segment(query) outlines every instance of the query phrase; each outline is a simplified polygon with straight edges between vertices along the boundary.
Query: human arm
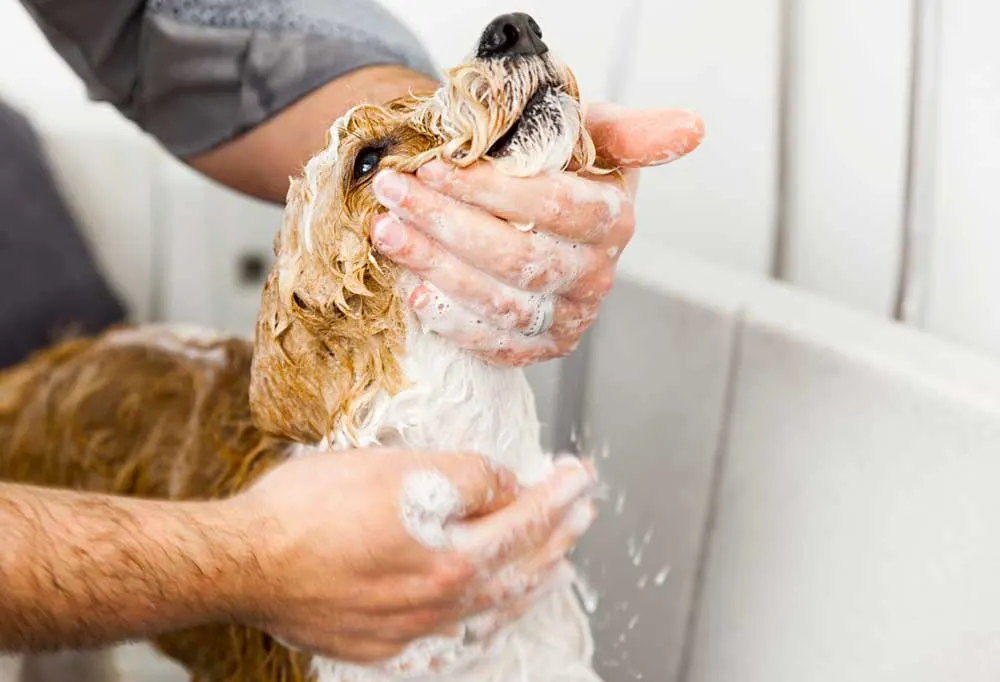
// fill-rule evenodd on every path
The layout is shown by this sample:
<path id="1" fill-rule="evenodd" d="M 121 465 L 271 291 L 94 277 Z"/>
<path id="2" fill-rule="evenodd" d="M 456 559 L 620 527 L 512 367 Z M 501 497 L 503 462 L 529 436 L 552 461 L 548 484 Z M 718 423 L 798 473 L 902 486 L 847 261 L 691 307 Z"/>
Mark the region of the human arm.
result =
<path id="1" fill-rule="evenodd" d="M 494 578 L 509 566 L 530 585 L 540 585 L 586 529 L 568 516 L 593 483 L 593 472 L 578 465 L 561 465 L 547 482 L 519 492 L 512 476 L 473 455 L 356 450 L 338 453 L 317 453 L 281 464 L 245 492 L 227 500 L 212 502 L 163 502 L 0 484 L 0 651 L 96 646 L 214 622 L 239 622 L 261 628 L 298 647 L 347 660 L 372 661 L 391 657 L 416 637 L 452 630 L 473 613 L 495 614 L 498 626 L 521 607 L 522 600 Z M 462 510 L 454 520 L 466 542 L 440 549 L 425 548 L 405 531 L 399 506 L 406 475 L 425 470 L 439 471 L 457 488 Z"/>
<path id="2" fill-rule="evenodd" d="M 278 0 L 217 0 L 211 3 L 137 0 L 21 0 L 54 48 L 83 80 L 92 98 L 110 103 L 177 157 L 212 178 L 239 191 L 275 202 L 284 202 L 289 180 L 322 145 L 329 125 L 350 106 L 362 101 L 382 102 L 409 91 L 436 87 L 438 71 L 412 32 L 375 2 Z"/>
<path id="3" fill-rule="evenodd" d="M 226 506 L 213 503 L 168 503 L 0 483 L 0 651 L 98 646 L 127 638 L 142 638 L 164 631 L 223 618 L 236 590 L 230 577 L 242 573 L 253 555 L 248 538 L 242 538 L 227 527 Z"/>
<path id="4" fill-rule="evenodd" d="M 384 102 L 412 91 L 432 90 L 438 84 L 432 78 L 404 67 L 387 65 L 362 68 L 331 81 L 248 132 L 211 150 L 188 158 L 187 163 L 210 178 L 241 192 L 274 202 L 284 202 L 288 187 L 288 178 L 297 175 L 307 160 L 325 145 L 324 137 L 331 122 L 356 103 L 363 101 Z"/>

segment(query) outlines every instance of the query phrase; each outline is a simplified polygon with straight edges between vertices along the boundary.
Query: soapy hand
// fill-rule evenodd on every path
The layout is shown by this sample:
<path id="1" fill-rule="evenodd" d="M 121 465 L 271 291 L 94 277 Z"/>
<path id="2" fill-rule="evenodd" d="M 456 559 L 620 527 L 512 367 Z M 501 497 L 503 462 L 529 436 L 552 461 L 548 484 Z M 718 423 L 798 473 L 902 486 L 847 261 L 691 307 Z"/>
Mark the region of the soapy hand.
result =
<path id="1" fill-rule="evenodd" d="M 634 204 L 639 168 L 664 164 L 688 154 L 700 144 L 704 128 L 698 115 L 682 110 L 627 110 L 608 103 L 595 103 L 587 109 L 586 122 L 602 162 L 622 168 L 622 176 L 580 174 L 570 171 L 529 178 L 508 177 L 483 162 L 461 170 L 439 160 L 419 168 L 415 177 L 386 170 L 375 177 L 375 194 L 388 211 L 371 226 L 374 245 L 405 269 L 403 281 L 409 304 L 424 326 L 495 364 L 521 366 L 564 356 L 576 347 L 612 287 L 617 263 L 635 230 Z M 540 307 L 547 297 L 553 306 L 551 327 L 537 337 L 525 333 L 538 323 Z"/>
<path id="2" fill-rule="evenodd" d="M 232 533 L 248 537 L 258 549 L 256 579 L 240 586 L 236 603 L 252 605 L 234 617 L 261 628 L 292 646 L 341 661 L 371 663 L 394 659 L 414 640 L 433 635 L 460 637 L 469 621 L 478 625 L 474 637 L 488 637 L 566 577 L 564 559 L 595 517 L 588 495 L 596 482 L 593 469 L 576 461 L 560 462 L 547 480 L 521 491 L 513 475 L 474 455 L 360 449 L 335 453 L 316 453 L 289 461 L 264 476 L 253 488 L 229 501 Z M 446 525 L 446 544 L 429 543 L 407 520 L 411 480 L 429 472 L 449 489 L 424 496 L 432 508 L 442 500 L 454 500 Z"/>

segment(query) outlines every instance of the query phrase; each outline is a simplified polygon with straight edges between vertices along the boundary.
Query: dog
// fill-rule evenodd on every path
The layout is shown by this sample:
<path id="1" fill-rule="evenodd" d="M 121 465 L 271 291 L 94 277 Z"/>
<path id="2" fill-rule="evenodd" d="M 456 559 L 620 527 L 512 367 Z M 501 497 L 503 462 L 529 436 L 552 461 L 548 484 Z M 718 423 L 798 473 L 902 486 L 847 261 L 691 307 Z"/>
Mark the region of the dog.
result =
<path id="1" fill-rule="evenodd" d="M 542 450 L 533 394 L 522 369 L 491 365 L 422 327 L 406 304 L 413 277 L 376 252 L 368 228 L 384 209 L 373 196 L 372 179 L 381 167 L 411 172 L 435 157 L 463 166 L 486 161 L 509 175 L 527 176 L 569 168 L 606 173 L 618 172 L 602 163 L 585 128 L 578 87 L 573 73 L 552 56 L 533 17 L 517 12 L 499 16 L 487 25 L 467 59 L 451 71 L 437 91 L 411 94 L 387 103 L 357 105 L 332 124 L 326 145 L 290 183 L 281 226 L 274 242 L 275 262 L 265 284 L 253 340 L 223 336 L 201 329 L 159 325 L 128 326 L 55 345 L 0 375 L 0 480 L 165 499 L 219 498 L 239 493 L 278 463 L 316 451 L 380 445 L 416 449 L 476 451 L 513 470 L 522 484 L 536 483 L 553 470 L 552 457 Z M 152 642 L 157 650 L 185 668 L 195 682 L 388 682 L 392 680 L 578 682 L 600 681 L 591 666 L 593 643 L 588 620 L 573 589 L 571 574 L 516 621 L 487 641 L 476 639 L 474 622 L 460 636 L 417 642 L 397 659 L 372 668 L 306 655 L 248 626 L 214 626 L 167 634 Z M 432 671 L 418 667 L 430 647 L 448 663 Z M 434 311 L 444 318 L 451 312 L 443 301 Z"/>

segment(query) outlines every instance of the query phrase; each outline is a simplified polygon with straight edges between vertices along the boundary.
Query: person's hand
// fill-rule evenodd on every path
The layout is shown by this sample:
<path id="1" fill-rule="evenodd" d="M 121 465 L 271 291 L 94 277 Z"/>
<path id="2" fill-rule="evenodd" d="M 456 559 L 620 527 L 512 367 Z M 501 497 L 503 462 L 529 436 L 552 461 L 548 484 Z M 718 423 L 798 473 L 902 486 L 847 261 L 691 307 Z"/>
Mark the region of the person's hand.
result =
<path id="1" fill-rule="evenodd" d="M 459 454 L 427 454 L 387 450 L 354 450 L 301 457 L 276 467 L 246 492 L 231 499 L 233 523 L 247 533 L 258 548 L 256 578 L 242 589 L 250 604 L 236 617 L 264 630 L 293 647 L 343 661 L 369 663 L 394 658 L 413 640 L 427 635 L 460 635 L 460 625 L 474 615 L 482 628 L 474 634 L 484 638 L 521 613 L 558 575 L 566 556 L 593 519 L 594 509 L 587 493 L 595 483 L 593 470 L 577 462 L 557 463 L 554 474 L 544 482 L 520 492 L 512 474 L 494 467 L 478 456 Z M 445 527 L 427 511 L 449 513 L 451 519 Z"/>
<path id="2" fill-rule="evenodd" d="M 560 173 L 531 178 L 509 178 L 484 162 L 462 169 L 436 160 L 417 170 L 416 177 L 387 170 L 375 177 L 376 196 L 390 210 L 371 226 L 375 248 L 404 268 L 407 301 L 424 326 L 495 364 L 520 366 L 564 356 L 576 347 L 612 286 L 618 260 L 635 229 L 634 203 L 639 168 L 664 164 L 684 156 L 699 145 L 704 132 L 700 117 L 684 110 L 627 110 L 605 102 L 589 106 L 585 119 L 602 162 L 623 168 L 624 184 L 613 176 Z"/>

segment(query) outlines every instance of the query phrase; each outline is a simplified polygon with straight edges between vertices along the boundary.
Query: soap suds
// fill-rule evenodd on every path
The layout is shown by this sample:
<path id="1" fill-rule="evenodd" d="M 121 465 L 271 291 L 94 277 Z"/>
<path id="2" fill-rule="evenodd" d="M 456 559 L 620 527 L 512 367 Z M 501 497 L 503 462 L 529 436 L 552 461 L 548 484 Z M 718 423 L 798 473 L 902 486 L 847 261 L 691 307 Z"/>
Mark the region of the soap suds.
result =
<path id="1" fill-rule="evenodd" d="M 461 500 L 458 490 L 441 472 L 434 470 L 421 470 L 408 474 L 404 480 L 400 508 L 403 522 L 405 527 L 412 537 L 425 546 L 434 549 L 443 549 L 449 546 L 449 540 L 444 525 L 461 509 Z"/>

